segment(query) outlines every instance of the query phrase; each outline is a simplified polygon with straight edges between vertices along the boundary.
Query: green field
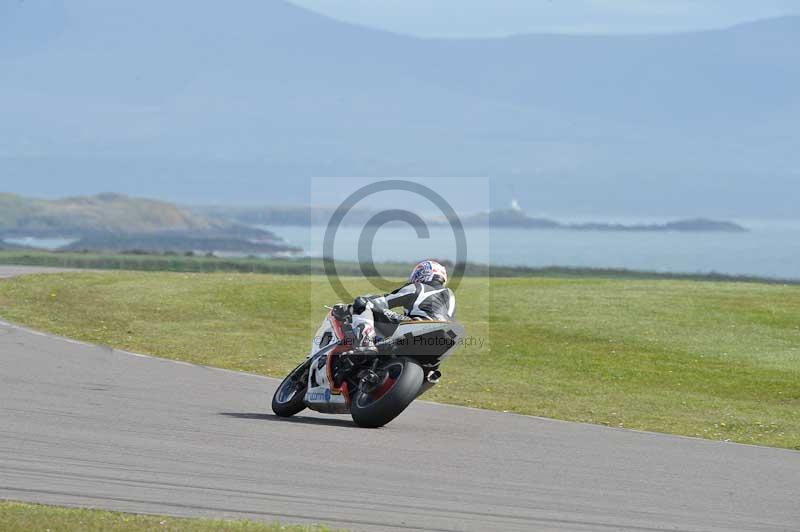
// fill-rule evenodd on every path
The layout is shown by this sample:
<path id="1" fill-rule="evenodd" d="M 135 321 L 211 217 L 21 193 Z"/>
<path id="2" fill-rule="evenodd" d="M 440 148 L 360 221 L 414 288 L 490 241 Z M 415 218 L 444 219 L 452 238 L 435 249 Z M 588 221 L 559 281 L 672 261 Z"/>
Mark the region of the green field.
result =
<path id="1" fill-rule="evenodd" d="M 444 365 L 444 381 L 425 397 L 437 401 L 600 424 L 800 449 L 800 287 L 772 284 L 650 280 L 526 278 L 473 278 L 465 278 L 458 292 L 459 317 L 473 338 L 488 340 L 490 345 L 465 347 Z M 0 282 L 0 317 L 90 342 L 177 359 L 281 377 L 303 357 L 325 311 L 318 304 L 337 302 L 324 277 L 288 275 L 144 273 L 119 272 L 29 276 Z M 348 279 L 354 291 L 372 291 L 366 280 Z"/>
<path id="2" fill-rule="evenodd" d="M 325 532 L 329 528 L 274 524 L 266 524 L 249 521 L 229 521 L 202 519 L 187 519 L 159 516 L 148 516 L 87 509 L 74 509 L 0 501 L 0 530 L 7 532 L 63 532 L 70 531 L 93 532 L 148 532 L 152 531 L 167 532 Z"/>

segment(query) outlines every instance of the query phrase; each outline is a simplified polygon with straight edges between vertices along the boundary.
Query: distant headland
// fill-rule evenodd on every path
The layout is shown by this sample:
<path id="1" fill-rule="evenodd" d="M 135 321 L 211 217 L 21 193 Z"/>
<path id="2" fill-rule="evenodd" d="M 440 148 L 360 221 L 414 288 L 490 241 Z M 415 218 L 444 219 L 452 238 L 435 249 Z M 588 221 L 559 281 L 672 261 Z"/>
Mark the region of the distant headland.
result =
<path id="1" fill-rule="evenodd" d="M 661 223 L 645 223 L 629 224 L 597 222 L 567 223 L 548 218 L 528 216 L 515 201 L 511 208 L 473 214 L 463 214 L 458 216 L 465 227 L 514 228 L 537 230 L 606 231 L 721 232 L 747 232 L 747 228 L 733 222 L 715 220 L 701 217 L 684 219 Z M 270 227 L 289 226 L 325 226 L 334 214 L 335 208 L 329 207 L 285 206 L 244 207 L 226 207 L 188 207 L 196 214 L 242 224 Z M 348 226 L 366 226 L 372 223 L 383 223 L 374 221 L 378 211 L 363 209 L 352 209 L 341 224 Z M 424 221 L 431 225 L 446 225 L 448 221 L 442 218 L 430 218 Z"/>
<path id="2" fill-rule="evenodd" d="M 663 223 L 650 223 L 628 224 L 600 222 L 567 223 L 543 217 L 530 217 L 517 207 L 503 210 L 497 210 L 465 217 L 461 220 L 465 226 L 495 227 L 533 229 L 554 229 L 580 231 L 648 231 L 655 232 L 659 231 L 668 232 L 672 231 L 681 232 L 745 232 L 749 230 L 735 222 L 714 220 L 702 217 L 677 220 Z"/>

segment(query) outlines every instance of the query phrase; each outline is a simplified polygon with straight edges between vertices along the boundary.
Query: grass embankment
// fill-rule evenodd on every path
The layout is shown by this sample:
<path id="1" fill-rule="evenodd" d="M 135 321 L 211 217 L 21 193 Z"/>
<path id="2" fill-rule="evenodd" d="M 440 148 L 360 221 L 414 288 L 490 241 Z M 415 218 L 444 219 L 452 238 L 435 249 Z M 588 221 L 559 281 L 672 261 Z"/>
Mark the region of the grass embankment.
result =
<path id="1" fill-rule="evenodd" d="M 331 530 L 327 528 L 274 524 L 267 524 L 250 521 L 228 521 L 204 519 L 190 519 L 156 516 L 148 516 L 96 510 L 63 508 L 39 505 L 0 501 L 0 529 L 6 532 L 65 532 L 70 531 L 93 532 L 144 532 L 148 531 L 169 532 L 319 532 Z"/>
<path id="2" fill-rule="evenodd" d="M 425 396 L 437 401 L 616 426 L 800 449 L 800 287 L 761 284 L 591 279 L 511 279 L 465 278 L 459 291 L 459 317 L 471 336 L 490 340 L 491 347 L 466 346 L 444 365 L 444 381 Z M 324 315 L 320 302 L 336 302 L 325 277 L 219 274 L 132 273 L 73 274 L 31 276 L 0 282 L 0 315 L 11 320 L 83 340 L 171 358 L 282 377 L 305 356 L 309 341 Z M 354 291 L 372 291 L 368 282 L 349 279 Z"/>

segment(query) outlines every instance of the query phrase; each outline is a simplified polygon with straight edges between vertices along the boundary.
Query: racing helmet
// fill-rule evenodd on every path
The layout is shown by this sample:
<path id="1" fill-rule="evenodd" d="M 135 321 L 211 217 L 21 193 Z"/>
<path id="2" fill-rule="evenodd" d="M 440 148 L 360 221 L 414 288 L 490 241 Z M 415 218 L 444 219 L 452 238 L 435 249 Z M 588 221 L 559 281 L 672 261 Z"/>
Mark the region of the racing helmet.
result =
<path id="1" fill-rule="evenodd" d="M 409 278 L 409 283 L 429 283 L 435 281 L 441 283 L 442 285 L 446 285 L 448 278 L 446 268 L 438 262 L 431 260 L 426 260 L 417 264 L 414 268 Z"/>

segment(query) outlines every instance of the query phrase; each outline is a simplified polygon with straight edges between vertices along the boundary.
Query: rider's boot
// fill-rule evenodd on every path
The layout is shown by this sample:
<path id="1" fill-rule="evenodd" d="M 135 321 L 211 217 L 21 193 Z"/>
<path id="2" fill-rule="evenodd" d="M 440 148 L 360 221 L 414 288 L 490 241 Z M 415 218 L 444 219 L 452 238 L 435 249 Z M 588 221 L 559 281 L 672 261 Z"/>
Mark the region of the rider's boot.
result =
<path id="1" fill-rule="evenodd" d="M 375 344 L 374 332 L 374 328 L 370 326 L 359 326 L 354 329 L 355 335 L 353 349 L 343 354 L 350 356 L 359 356 L 378 355 L 378 349 Z"/>
<path id="2" fill-rule="evenodd" d="M 356 342 L 352 350 L 345 353 L 352 356 L 355 355 L 378 355 L 378 349 L 375 344 L 374 337 L 370 334 L 358 334 Z"/>
<path id="3" fill-rule="evenodd" d="M 355 336 L 354 341 L 353 349 L 346 354 L 351 355 L 374 355 L 378 354 L 378 350 L 375 344 L 375 336 L 374 319 L 371 308 L 369 305 L 359 313 L 354 313 L 352 320 L 353 332 Z"/>

